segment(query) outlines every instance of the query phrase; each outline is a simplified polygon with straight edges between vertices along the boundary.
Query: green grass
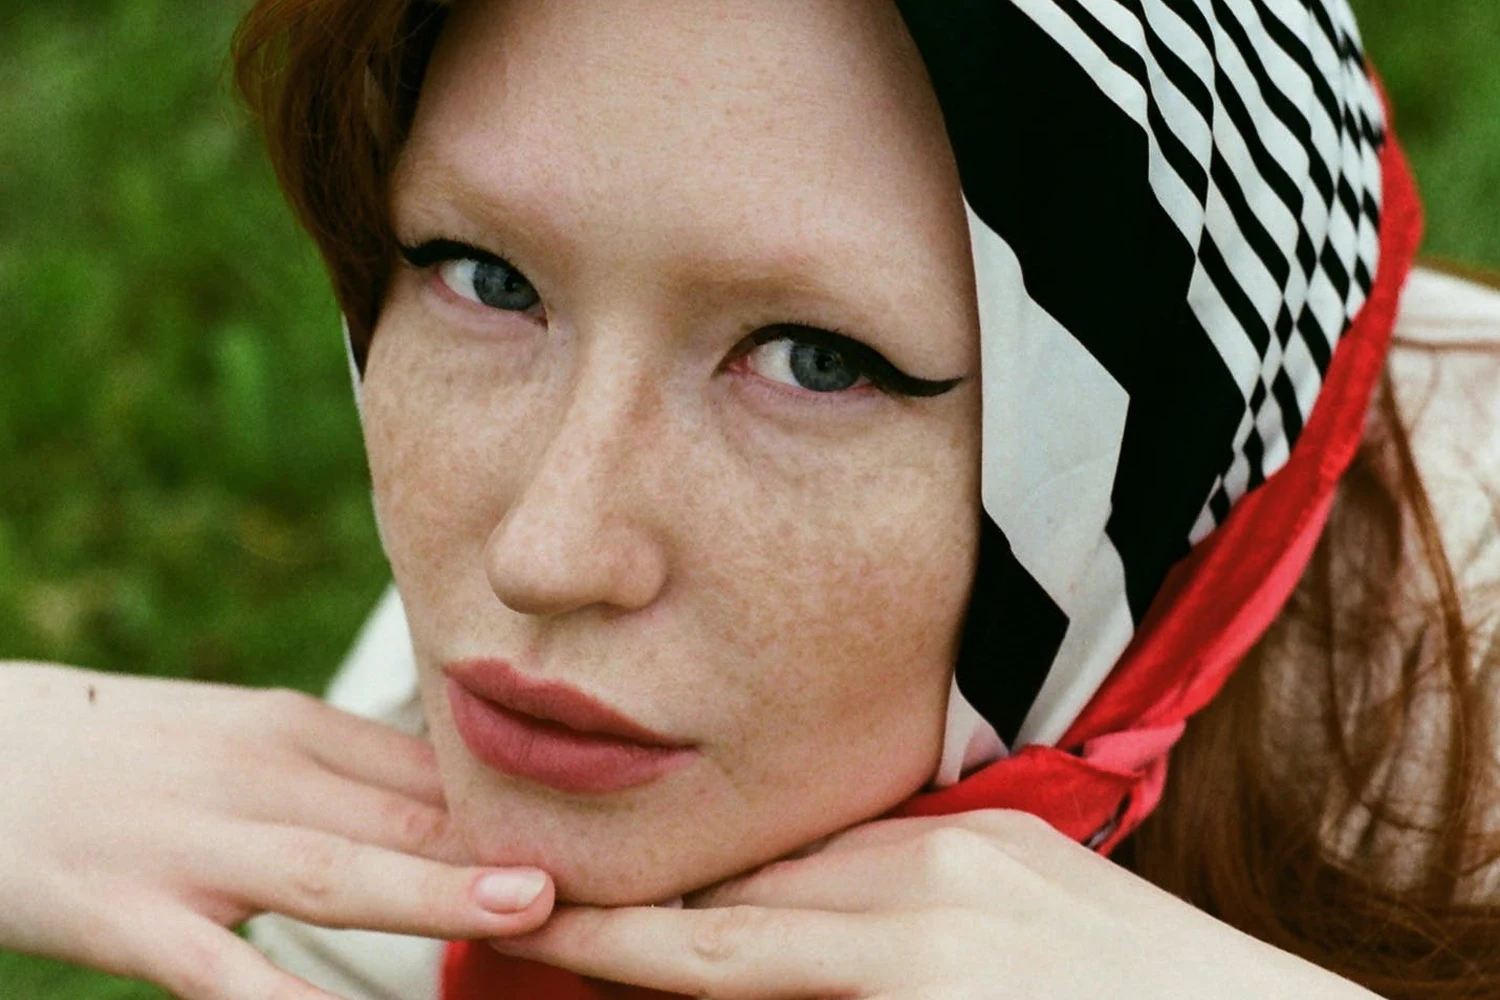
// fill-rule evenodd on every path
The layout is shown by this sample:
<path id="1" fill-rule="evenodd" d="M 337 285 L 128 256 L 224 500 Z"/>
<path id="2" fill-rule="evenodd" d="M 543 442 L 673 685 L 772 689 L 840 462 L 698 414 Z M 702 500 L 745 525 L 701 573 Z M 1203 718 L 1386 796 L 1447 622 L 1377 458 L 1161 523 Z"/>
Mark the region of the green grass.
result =
<path id="1" fill-rule="evenodd" d="M 1367 49 L 1385 81 L 1395 107 L 1395 123 L 1412 160 L 1427 208 L 1428 236 L 1424 252 L 1450 260 L 1500 270 L 1500 58 L 1500 5 L 1491 0 L 1352 0 L 1364 30 Z"/>
<path id="2" fill-rule="evenodd" d="M 146 0 L 128 3 L 29 4 L 0 15 L 0 317 L 0 654 L 127 671 L 319 690 L 388 577 L 372 523 L 366 477 L 334 305 L 318 261 L 281 204 L 262 153 L 226 95 L 222 55 L 239 6 Z M 50 963 L 0 953 L 0 996 L 7 1000 L 142 1000 L 164 996 L 159 990 Z"/>
<path id="3" fill-rule="evenodd" d="M 227 96 L 222 58 L 240 3 L 223 6 L 174 0 L 11 2 L 0 13 L 0 497 L 0 656 L 37 658 L 132 672 L 319 689 L 387 578 L 368 505 L 368 488 L 332 301 L 317 260 L 279 202 L 262 155 Z M 1500 5 L 1493 0 L 1361 0 L 1366 40 L 1389 85 L 1430 211 L 1428 253 L 1500 269 Z M 0 953 L 0 998 L 30 1000 L 158 1000 L 161 991 L 45 961 Z"/>
<path id="4" fill-rule="evenodd" d="M 234 9 L 159 0 L 24 10 L 0 36 L 0 276 L 0 467 L 0 630 L 6 654 L 177 676 L 316 687 L 385 575 L 369 512 L 363 463 L 338 334 L 337 313 L 316 259 L 280 204 L 262 154 L 226 97 L 221 64 Z"/>

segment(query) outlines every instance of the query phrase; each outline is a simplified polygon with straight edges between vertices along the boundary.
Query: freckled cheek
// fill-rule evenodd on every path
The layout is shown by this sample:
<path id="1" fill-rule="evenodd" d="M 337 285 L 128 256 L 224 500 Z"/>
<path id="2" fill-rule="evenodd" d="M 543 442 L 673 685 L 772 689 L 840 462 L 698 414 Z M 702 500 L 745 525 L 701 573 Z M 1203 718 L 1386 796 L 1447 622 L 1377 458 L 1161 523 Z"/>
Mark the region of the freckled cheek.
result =
<path id="1" fill-rule="evenodd" d="M 519 444 L 505 431 L 515 422 L 443 388 L 442 382 L 412 370 L 374 373 L 366 388 L 364 404 L 365 433 L 375 499 L 387 555 L 413 619 L 435 620 L 443 605 L 461 604 L 466 596 L 483 600 L 488 592 L 483 573 L 483 547 L 490 531 L 503 515 L 508 495 L 507 471 L 515 465 L 496 456 L 514 456 Z"/>
<path id="2" fill-rule="evenodd" d="M 938 735 L 972 570 L 969 534 L 961 526 L 969 508 L 961 506 L 946 523 L 960 526 L 915 546 L 910 522 L 869 525 L 859 533 L 823 525 L 802 535 L 788 529 L 789 543 L 774 548 L 783 558 L 747 576 L 758 585 L 738 590 L 737 641 L 752 652 L 749 669 L 731 682 L 743 686 L 736 738 L 743 765 L 775 783 L 806 768 L 806 761 L 837 754 L 927 753 Z"/>
<path id="3" fill-rule="evenodd" d="M 372 394 L 365 419 L 372 483 L 384 537 L 392 560 L 405 565 L 416 559 L 434 556 L 451 533 L 444 524 L 456 514 L 453 504 L 460 492 L 446 431 L 432 425 L 430 408 L 408 404 L 399 408 L 386 405 L 385 396 Z"/>

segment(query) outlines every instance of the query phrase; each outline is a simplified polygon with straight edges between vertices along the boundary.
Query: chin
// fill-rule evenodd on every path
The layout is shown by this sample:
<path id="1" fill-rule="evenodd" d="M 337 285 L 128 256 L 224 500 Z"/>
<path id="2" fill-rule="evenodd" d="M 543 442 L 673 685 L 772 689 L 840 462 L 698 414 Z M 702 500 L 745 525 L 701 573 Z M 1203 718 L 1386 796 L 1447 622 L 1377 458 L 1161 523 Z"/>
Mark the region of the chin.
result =
<path id="1" fill-rule="evenodd" d="M 717 880 L 688 872 L 656 859 L 619 856 L 593 858 L 587 857 L 558 862 L 551 868 L 560 902 L 609 907 L 651 905 L 675 899 Z"/>
<path id="2" fill-rule="evenodd" d="M 534 794 L 485 795 L 483 802 L 461 803 L 454 816 L 460 832 L 476 864 L 500 866 L 536 866 L 552 875 L 559 902 L 604 906 L 648 905 L 670 900 L 769 861 L 779 852 L 768 844 L 764 850 L 745 837 L 726 836 L 707 807 L 690 809 L 638 793 L 629 801 L 591 802 L 544 791 Z"/>
<path id="3" fill-rule="evenodd" d="M 556 838 L 541 842 L 525 836 L 511 836 L 499 841 L 487 830 L 463 833 L 477 864 L 504 866 L 531 865 L 548 872 L 554 880 L 558 902 L 613 907 L 662 903 L 735 874 L 741 868 L 699 864 L 689 855 L 638 840 L 586 835 L 575 838 Z"/>

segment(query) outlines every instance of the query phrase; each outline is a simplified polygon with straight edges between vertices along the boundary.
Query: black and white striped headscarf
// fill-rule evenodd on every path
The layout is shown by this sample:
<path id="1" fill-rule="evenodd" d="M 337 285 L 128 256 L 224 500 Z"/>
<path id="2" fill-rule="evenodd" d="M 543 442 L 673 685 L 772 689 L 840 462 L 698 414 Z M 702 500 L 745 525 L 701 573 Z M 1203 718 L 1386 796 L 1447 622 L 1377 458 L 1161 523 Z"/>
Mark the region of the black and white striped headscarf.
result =
<path id="1" fill-rule="evenodd" d="M 1334 350 L 1368 296 L 1378 265 L 1384 116 L 1347 0 L 897 0 L 934 83 L 959 167 L 969 213 L 982 328 L 984 525 L 979 570 L 950 707 L 939 786 L 1022 745 L 1058 742 L 1115 664 L 1172 567 L 1224 520 L 1232 506 L 1284 465 L 1317 399 Z"/>
<path id="2" fill-rule="evenodd" d="M 1026 745 L 1056 745 L 1109 674 L 1173 566 L 1222 522 L 1234 505 L 1284 465 L 1315 404 L 1335 348 L 1369 295 L 1379 263 L 1384 116 L 1347 0 L 896 0 L 934 85 L 957 161 L 968 210 L 981 326 L 983 507 L 979 568 L 951 696 L 937 787 Z"/>

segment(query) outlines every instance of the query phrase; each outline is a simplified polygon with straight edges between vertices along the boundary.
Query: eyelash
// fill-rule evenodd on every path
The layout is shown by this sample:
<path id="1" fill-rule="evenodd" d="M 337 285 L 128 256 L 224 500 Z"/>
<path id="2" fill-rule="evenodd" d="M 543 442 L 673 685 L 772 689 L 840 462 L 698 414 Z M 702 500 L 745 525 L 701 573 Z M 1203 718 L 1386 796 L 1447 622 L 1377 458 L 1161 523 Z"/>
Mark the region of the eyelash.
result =
<path id="1" fill-rule="evenodd" d="M 793 343 L 821 347 L 836 353 L 857 372 L 861 378 L 885 395 L 901 397 L 930 397 L 944 394 L 960 383 L 962 379 L 940 380 L 919 379 L 900 370 L 876 350 L 838 330 L 794 322 L 782 322 L 763 327 L 751 334 L 732 350 L 724 364 L 731 364 L 746 356 L 757 347 L 780 340 L 789 340 Z M 835 396 L 854 391 L 857 386 L 837 392 L 816 394 L 823 396 Z"/>
<path id="2" fill-rule="evenodd" d="M 513 268 L 509 261 L 496 254 L 452 238 L 434 238 L 415 244 L 397 243 L 397 250 L 406 262 L 415 269 L 421 270 L 443 262 L 466 259 Z"/>
<path id="3" fill-rule="evenodd" d="M 822 347 L 836 353 L 873 387 L 889 396 L 926 398 L 944 394 L 961 383 L 964 379 L 930 380 L 918 378 L 901 371 L 875 349 L 840 331 L 796 322 L 780 322 L 759 329 L 744 339 L 732 350 L 723 363 L 725 367 L 742 359 L 757 347 L 783 339 L 796 343 Z M 520 271 L 499 255 L 454 239 L 439 238 L 412 245 L 397 243 L 398 251 L 409 267 L 419 271 L 453 260 L 473 260 L 509 268 L 520 275 Z M 850 392 L 859 386 L 836 392 L 811 394 L 832 397 Z"/>

